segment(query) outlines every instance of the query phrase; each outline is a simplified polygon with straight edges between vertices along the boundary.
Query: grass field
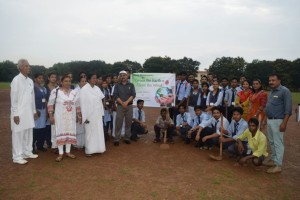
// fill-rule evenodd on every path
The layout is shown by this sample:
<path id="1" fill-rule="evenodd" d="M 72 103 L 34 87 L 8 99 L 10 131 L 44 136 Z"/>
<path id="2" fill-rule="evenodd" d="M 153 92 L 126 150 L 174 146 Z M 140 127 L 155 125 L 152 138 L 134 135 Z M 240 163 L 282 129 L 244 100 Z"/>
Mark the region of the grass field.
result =
<path id="1" fill-rule="evenodd" d="M 10 87 L 10 83 L 8 82 L 0 82 L 0 89 L 9 89 Z"/>

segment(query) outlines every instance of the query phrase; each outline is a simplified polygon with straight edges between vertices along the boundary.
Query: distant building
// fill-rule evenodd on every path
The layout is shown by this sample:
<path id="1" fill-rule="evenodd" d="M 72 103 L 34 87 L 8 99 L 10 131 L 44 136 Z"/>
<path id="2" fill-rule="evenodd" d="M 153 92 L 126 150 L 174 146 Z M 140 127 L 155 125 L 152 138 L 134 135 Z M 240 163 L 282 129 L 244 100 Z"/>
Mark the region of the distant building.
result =
<path id="1" fill-rule="evenodd" d="M 198 70 L 197 73 L 197 77 L 194 77 L 199 81 L 200 81 L 201 77 L 205 75 L 206 77 L 208 73 L 206 70 Z"/>

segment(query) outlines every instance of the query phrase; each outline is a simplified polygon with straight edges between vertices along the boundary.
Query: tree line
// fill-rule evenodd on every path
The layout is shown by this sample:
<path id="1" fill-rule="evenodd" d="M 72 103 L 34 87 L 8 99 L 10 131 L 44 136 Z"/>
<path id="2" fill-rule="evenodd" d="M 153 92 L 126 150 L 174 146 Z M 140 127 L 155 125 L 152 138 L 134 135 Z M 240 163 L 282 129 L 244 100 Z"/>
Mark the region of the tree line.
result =
<path id="1" fill-rule="evenodd" d="M 190 74 L 197 75 L 198 67 L 202 64 L 198 61 L 185 57 L 181 59 L 173 59 L 167 56 L 163 57 L 151 57 L 145 60 L 142 66 L 139 62 L 127 60 L 111 64 L 101 60 L 85 61 L 75 61 L 63 63 L 57 63 L 52 66 L 53 67 L 47 68 L 41 65 L 31 65 L 31 73 L 32 77 L 36 73 L 41 73 L 46 74 L 53 72 L 59 75 L 71 72 L 73 75 L 75 82 L 80 72 L 95 73 L 99 75 L 118 74 L 119 71 L 126 69 L 130 70 L 133 73 L 141 72 L 164 73 L 177 73 L 184 71 Z M 283 84 L 290 88 L 292 90 L 297 92 L 300 87 L 300 58 L 293 61 L 282 59 L 277 59 L 273 61 L 259 60 L 254 60 L 250 63 L 248 63 L 241 57 L 222 57 L 217 59 L 211 64 L 207 70 L 215 75 L 219 78 L 225 77 L 229 79 L 243 75 L 244 75 L 250 80 L 257 78 L 261 80 L 264 85 L 268 86 L 268 74 L 275 72 L 281 75 Z M 15 63 L 8 61 L 4 61 L 0 63 L 0 80 L 3 82 L 8 82 L 12 81 L 13 77 L 19 73 Z"/>

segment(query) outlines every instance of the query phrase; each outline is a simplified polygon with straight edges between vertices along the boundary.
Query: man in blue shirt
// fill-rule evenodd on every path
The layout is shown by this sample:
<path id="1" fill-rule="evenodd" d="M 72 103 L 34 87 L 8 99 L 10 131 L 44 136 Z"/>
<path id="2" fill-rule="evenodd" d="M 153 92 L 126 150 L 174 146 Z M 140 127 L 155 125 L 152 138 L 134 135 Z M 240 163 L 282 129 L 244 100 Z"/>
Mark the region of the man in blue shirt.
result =
<path id="1" fill-rule="evenodd" d="M 267 173 L 280 173 L 282 169 L 281 168 L 283 159 L 284 151 L 284 133 L 286 129 L 289 118 L 292 113 L 292 97 L 289 89 L 281 85 L 281 77 L 277 74 L 271 74 L 269 77 L 269 85 L 271 89 L 267 102 L 266 106 L 267 126 L 268 137 L 269 143 L 271 150 L 271 155 L 270 159 L 265 161 L 264 165 L 272 167 L 267 170 Z M 263 125 L 266 125 L 265 121 Z"/>

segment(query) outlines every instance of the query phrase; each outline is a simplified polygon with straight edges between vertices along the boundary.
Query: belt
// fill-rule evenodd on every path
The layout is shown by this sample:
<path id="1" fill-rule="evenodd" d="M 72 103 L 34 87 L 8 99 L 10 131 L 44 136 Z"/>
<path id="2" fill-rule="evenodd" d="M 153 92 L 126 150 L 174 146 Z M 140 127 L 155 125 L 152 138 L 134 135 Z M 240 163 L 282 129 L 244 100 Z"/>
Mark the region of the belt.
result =
<path id="1" fill-rule="evenodd" d="M 269 120 L 278 119 L 284 119 L 282 118 L 272 117 L 268 117 Z"/>

